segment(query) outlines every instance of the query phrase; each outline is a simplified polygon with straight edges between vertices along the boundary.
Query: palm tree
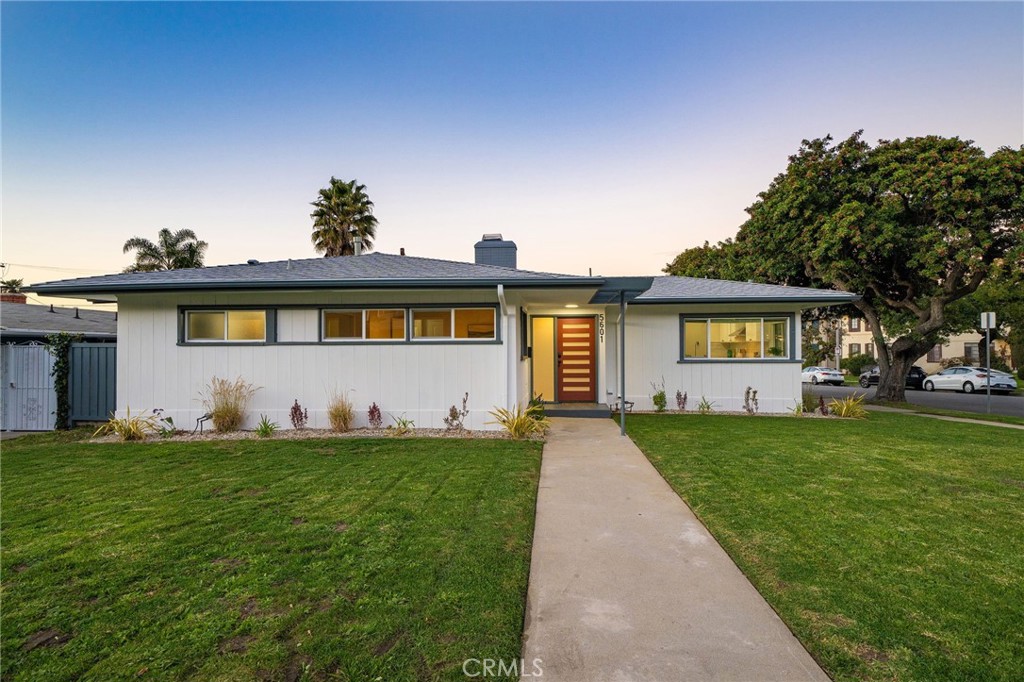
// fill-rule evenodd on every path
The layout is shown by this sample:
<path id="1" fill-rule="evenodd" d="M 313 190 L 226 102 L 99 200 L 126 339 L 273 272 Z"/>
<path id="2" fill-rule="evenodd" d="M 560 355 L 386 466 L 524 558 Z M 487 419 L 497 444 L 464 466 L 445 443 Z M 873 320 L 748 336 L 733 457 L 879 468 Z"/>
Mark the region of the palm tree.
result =
<path id="1" fill-rule="evenodd" d="M 173 233 L 165 227 L 159 231 L 157 244 L 143 237 L 132 237 L 124 243 L 123 252 L 136 251 L 134 264 L 125 269 L 125 272 L 142 272 L 203 267 L 203 260 L 208 244 L 204 241 L 200 241 L 191 229 L 181 229 Z"/>
<path id="2" fill-rule="evenodd" d="M 345 182 L 332 177 L 328 188 L 320 189 L 318 198 L 311 204 L 315 209 L 311 215 L 313 226 L 312 240 L 316 251 L 327 257 L 350 255 L 355 254 L 354 235 L 362 237 L 362 251 L 368 251 L 372 249 L 377 220 L 372 213 L 374 205 L 365 192 L 365 186 L 358 184 L 356 180 Z"/>
<path id="3" fill-rule="evenodd" d="M 0 292 L 7 293 L 20 293 L 24 285 L 23 278 L 12 278 L 8 279 L 0 280 Z"/>

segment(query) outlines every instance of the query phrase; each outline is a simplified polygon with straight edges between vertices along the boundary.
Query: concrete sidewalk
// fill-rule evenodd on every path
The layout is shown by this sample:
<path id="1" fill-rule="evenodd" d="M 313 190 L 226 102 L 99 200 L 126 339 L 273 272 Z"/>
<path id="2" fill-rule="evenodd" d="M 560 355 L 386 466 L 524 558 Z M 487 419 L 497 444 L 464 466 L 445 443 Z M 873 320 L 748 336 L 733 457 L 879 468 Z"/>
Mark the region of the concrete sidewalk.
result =
<path id="1" fill-rule="evenodd" d="M 568 681 L 825 680 L 829 679 L 702 525 L 630 440 L 621 436 L 612 420 L 556 418 L 544 450 L 531 567 L 523 654 L 528 671 L 534 659 L 542 659 L 543 681 Z"/>
<path id="2" fill-rule="evenodd" d="M 1024 430 L 1024 425 L 967 418 L 925 413 L 901 408 L 896 408 L 878 405 L 864 405 L 866 410 L 873 411 L 906 414 L 946 421 L 1007 428 L 1020 430 Z"/>

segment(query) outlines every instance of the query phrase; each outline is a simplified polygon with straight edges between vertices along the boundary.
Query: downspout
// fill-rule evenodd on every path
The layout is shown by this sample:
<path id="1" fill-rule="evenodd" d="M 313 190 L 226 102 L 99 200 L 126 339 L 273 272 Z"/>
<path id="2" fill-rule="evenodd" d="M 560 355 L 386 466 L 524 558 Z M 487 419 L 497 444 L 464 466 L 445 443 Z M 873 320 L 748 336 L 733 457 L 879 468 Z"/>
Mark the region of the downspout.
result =
<path id="1" fill-rule="evenodd" d="M 626 322 L 625 318 L 626 310 L 626 304 L 625 291 L 620 291 L 619 353 L 620 385 L 620 436 L 626 436 L 625 420 L 626 408 L 625 383 L 626 376 L 625 363 L 625 330 Z"/>
<path id="2" fill-rule="evenodd" d="M 499 301 L 501 308 L 501 312 L 503 316 L 507 315 L 507 305 L 505 297 L 503 284 L 497 284 L 497 297 Z"/>

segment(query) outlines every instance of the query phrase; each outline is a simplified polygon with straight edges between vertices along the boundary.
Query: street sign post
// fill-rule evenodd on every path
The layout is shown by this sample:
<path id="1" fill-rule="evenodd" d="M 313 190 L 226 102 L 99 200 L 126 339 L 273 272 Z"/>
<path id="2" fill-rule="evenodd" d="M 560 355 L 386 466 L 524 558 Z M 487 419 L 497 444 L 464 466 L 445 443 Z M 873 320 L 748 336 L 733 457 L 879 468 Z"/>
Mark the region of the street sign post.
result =
<path id="1" fill-rule="evenodd" d="M 996 317 L 995 312 L 981 312 L 981 327 L 985 329 L 986 343 L 986 372 L 987 376 L 986 393 L 986 412 L 991 414 L 991 390 L 992 376 L 990 356 L 991 352 L 991 338 L 990 340 L 991 329 L 996 328 Z"/>

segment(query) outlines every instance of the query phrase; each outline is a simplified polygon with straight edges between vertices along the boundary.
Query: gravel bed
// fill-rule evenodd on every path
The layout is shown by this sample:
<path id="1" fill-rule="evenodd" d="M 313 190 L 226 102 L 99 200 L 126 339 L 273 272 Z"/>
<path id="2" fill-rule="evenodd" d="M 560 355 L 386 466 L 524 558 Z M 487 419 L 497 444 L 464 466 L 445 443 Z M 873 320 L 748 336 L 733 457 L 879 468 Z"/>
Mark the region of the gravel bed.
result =
<path id="1" fill-rule="evenodd" d="M 176 435 L 165 437 L 155 434 L 149 435 L 146 440 L 137 442 L 170 442 L 260 440 L 264 441 L 357 438 L 436 438 L 459 439 L 511 439 L 505 431 L 477 430 L 455 430 L 419 428 L 410 429 L 404 434 L 400 434 L 393 428 L 384 428 L 380 429 L 366 428 L 354 429 L 347 432 L 337 432 L 332 430 L 306 428 L 304 429 L 283 429 L 276 431 L 269 437 L 261 438 L 253 431 L 249 430 L 221 433 L 210 431 L 195 434 L 180 430 Z M 117 443 L 122 441 L 115 435 L 111 435 L 90 439 L 91 443 Z M 543 440 L 540 436 L 523 440 Z"/>

